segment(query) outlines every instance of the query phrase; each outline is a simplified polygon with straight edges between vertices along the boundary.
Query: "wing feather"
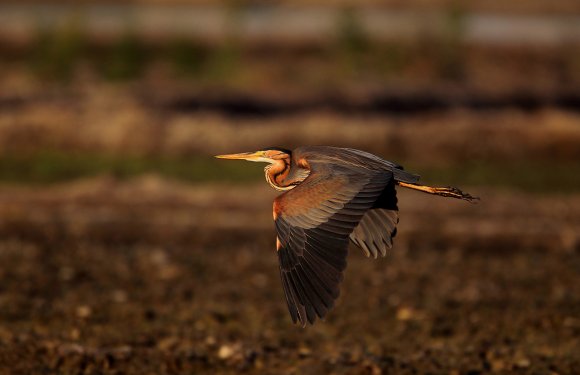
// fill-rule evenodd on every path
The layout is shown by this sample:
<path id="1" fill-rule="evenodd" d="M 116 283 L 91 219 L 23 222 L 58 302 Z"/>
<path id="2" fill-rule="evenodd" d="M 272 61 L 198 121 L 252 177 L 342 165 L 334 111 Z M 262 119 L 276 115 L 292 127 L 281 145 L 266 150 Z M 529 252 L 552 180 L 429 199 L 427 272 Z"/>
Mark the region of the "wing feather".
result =
<path id="1" fill-rule="evenodd" d="M 392 248 L 393 244 L 392 240 L 396 233 L 396 226 L 398 223 L 398 211 L 378 208 L 369 210 L 363 217 L 358 225 L 350 235 L 350 239 L 361 248 L 367 257 L 373 256 L 375 259 L 379 255 L 386 256 L 388 249 Z"/>
<path id="2" fill-rule="evenodd" d="M 398 212 L 396 192 L 394 182 L 391 181 L 384 189 L 372 208 L 367 211 L 351 234 L 350 239 L 358 246 L 362 249 L 366 256 L 376 258 L 380 255 L 385 257 L 388 249 L 392 248 L 393 243 L 393 239 L 396 234 L 396 227 L 398 223 Z"/>
<path id="3" fill-rule="evenodd" d="M 376 204 L 387 185 L 393 181 L 393 174 L 383 170 L 359 170 L 342 166 L 318 164 L 310 161 L 311 172 L 300 185 L 276 198 L 274 205 L 274 215 L 278 238 L 278 253 L 281 277 L 289 311 L 293 321 L 303 324 L 312 323 L 318 318 L 324 318 L 339 295 L 339 286 L 343 278 L 342 273 L 345 268 L 349 237 L 367 211 Z M 378 251 L 373 248 L 373 255 Z"/>

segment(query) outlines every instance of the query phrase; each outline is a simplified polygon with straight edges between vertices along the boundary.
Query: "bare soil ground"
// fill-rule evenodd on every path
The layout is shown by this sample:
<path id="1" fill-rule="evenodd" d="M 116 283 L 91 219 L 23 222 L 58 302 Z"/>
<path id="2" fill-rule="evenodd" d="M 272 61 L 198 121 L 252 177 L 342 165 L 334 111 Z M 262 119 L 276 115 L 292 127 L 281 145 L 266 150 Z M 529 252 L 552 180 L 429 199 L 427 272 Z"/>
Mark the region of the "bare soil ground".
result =
<path id="1" fill-rule="evenodd" d="M 291 325 L 279 280 L 270 212 L 272 192 L 262 185 L 243 187 L 177 184 L 151 176 L 124 182 L 103 178 L 41 188 L 1 187 L 0 197 L 0 373 L 127 374 L 231 373 L 314 374 L 321 373 L 356 374 L 405 373 L 460 374 L 505 373 L 538 374 L 574 374 L 580 372 L 580 234 L 580 196 L 574 195 L 547 197 L 479 188 L 472 191 L 483 197 L 479 205 L 440 199 L 413 192 L 400 192 L 401 223 L 394 250 L 384 259 L 367 260 L 357 248 L 352 248 L 339 302 L 326 321 L 304 329 Z"/>

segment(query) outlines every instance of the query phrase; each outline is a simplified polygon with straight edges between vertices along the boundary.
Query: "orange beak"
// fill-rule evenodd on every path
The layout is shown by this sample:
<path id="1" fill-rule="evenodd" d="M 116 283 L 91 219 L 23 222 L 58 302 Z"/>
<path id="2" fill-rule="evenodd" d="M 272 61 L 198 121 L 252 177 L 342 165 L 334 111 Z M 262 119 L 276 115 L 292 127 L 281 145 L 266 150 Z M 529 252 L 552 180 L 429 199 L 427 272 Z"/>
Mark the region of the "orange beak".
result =
<path id="1" fill-rule="evenodd" d="M 257 162 L 262 161 L 268 161 L 264 156 L 264 152 L 262 151 L 258 151 L 256 152 L 251 152 L 232 154 L 218 155 L 214 157 L 218 158 L 223 159 L 240 160 L 255 161 Z"/>

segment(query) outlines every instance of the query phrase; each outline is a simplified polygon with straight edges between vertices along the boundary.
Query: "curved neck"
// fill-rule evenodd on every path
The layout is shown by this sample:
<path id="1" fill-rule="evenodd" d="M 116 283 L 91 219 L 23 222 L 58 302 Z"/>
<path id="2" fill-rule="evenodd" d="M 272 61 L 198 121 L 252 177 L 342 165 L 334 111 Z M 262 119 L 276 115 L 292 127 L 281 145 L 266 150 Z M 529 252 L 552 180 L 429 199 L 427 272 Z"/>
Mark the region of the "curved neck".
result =
<path id="1" fill-rule="evenodd" d="M 294 187 L 294 185 L 291 185 L 287 179 L 291 168 L 290 157 L 276 160 L 274 163 L 270 164 L 265 167 L 265 174 L 267 182 L 274 188 L 278 190 L 288 190 Z"/>

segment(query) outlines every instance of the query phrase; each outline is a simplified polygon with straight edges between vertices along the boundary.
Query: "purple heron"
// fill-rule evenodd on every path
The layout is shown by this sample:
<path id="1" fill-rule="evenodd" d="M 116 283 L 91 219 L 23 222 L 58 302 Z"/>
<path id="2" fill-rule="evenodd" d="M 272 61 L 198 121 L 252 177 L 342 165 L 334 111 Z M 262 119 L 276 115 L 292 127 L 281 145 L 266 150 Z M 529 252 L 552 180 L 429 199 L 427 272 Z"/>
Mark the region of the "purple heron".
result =
<path id="1" fill-rule="evenodd" d="M 294 323 L 299 321 L 303 327 L 307 322 L 313 324 L 317 317 L 324 318 L 339 295 L 339 287 L 346 264 L 349 239 L 362 249 L 368 257 L 386 256 L 387 249 L 392 247 L 398 221 L 396 185 L 439 196 L 457 198 L 472 202 L 478 199 L 453 187 L 432 187 L 419 184 L 419 176 L 405 171 L 402 166 L 361 150 L 324 146 L 309 146 L 290 150 L 274 147 L 253 152 L 215 156 L 224 159 L 236 159 L 268 163 L 265 168 L 265 178 L 272 187 L 285 192 L 274 199 L 273 216 L 277 233 L 276 244 L 281 278 L 290 315 Z"/>

